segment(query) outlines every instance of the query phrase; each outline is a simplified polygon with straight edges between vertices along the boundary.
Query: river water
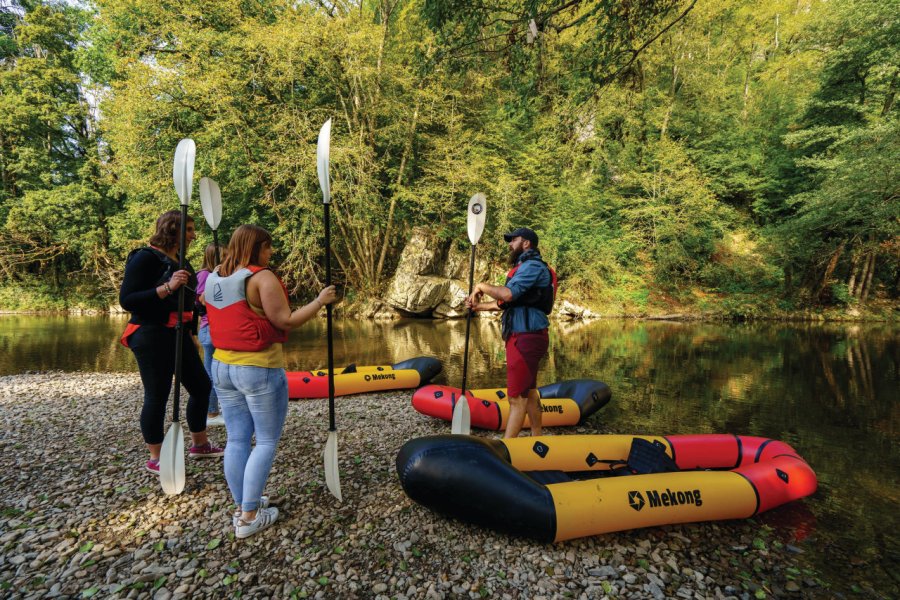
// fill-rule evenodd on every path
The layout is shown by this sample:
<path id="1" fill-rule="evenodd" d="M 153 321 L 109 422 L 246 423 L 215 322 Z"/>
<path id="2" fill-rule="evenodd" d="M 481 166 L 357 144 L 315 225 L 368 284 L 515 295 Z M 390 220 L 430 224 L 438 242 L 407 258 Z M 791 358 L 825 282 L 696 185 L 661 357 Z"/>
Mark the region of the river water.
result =
<path id="1" fill-rule="evenodd" d="M 900 542 L 900 488 L 900 337 L 895 326 L 880 324 L 691 323 L 602 319 L 591 323 L 553 324 L 549 357 L 539 374 L 539 384 L 573 378 L 595 378 L 606 382 L 614 392 L 612 402 L 592 418 L 592 423 L 614 433 L 662 434 L 722 432 L 770 437 L 788 442 L 809 462 L 819 477 L 819 491 L 810 498 L 759 516 L 758 522 L 807 554 L 823 579 L 836 590 L 853 590 L 849 582 L 869 582 L 879 597 L 900 597 Z M 114 372 L 137 370 L 130 352 L 116 342 L 126 320 L 118 317 L 4 316 L 0 318 L 0 375 L 49 370 Z M 460 386 L 465 321 L 406 320 L 382 323 L 345 320 L 335 323 L 335 365 L 391 364 L 417 356 L 435 356 L 443 361 L 444 371 L 435 381 Z M 505 386 L 504 356 L 496 320 L 476 319 L 472 325 L 468 380 L 472 388 Z M 326 366 L 325 323 L 317 320 L 292 333 L 286 349 L 289 370 L 307 370 Z"/>

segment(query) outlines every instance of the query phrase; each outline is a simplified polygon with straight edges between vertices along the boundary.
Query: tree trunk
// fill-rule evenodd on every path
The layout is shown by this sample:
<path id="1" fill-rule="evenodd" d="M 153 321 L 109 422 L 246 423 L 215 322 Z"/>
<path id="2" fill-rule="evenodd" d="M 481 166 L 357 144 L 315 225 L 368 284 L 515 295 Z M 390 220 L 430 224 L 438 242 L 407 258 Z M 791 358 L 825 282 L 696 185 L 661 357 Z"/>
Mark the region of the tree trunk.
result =
<path id="1" fill-rule="evenodd" d="M 855 288 L 855 294 L 858 300 L 861 300 L 863 289 L 868 273 L 870 263 L 868 254 L 864 251 L 861 251 L 862 259 L 860 267 L 860 271 Z"/>
<path id="2" fill-rule="evenodd" d="M 746 120 L 748 108 L 747 106 L 750 93 L 749 87 L 751 76 L 753 61 L 756 49 L 756 44 L 754 43 L 751 48 L 750 56 L 747 62 L 747 70 L 745 74 L 743 85 L 743 92 L 742 97 L 743 101 L 741 113 L 741 118 Z"/>
<path id="3" fill-rule="evenodd" d="M 866 277 L 861 290 L 860 302 L 864 304 L 865 303 L 870 292 L 875 267 L 876 257 L 876 251 L 873 250 L 869 257 L 869 265 Z"/>
<path id="4" fill-rule="evenodd" d="M 780 18 L 780 14 L 775 14 L 775 27 L 774 44 L 774 48 L 777 50 L 779 47 L 779 34 Z"/>
<path id="5" fill-rule="evenodd" d="M 848 293 L 851 297 L 853 296 L 858 275 L 860 252 L 857 250 L 852 252 L 848 283 L 847 282 L 848 289 Z"/>
<path id="6" fill-rule="evenodd" d="M 843 252 L 847 241 L 842 241 L 839 247 L 835 251 L 830 259 L 822 278 L 818 291 L 815 295 L 815 299 L 819 300 L 827 287 L 832 275 Z"/>
<path id="7" fill-rule="evenodd" d="M 406 142 L 398 171 L 394 192 L 392 194 L 381 250 L 375 274 L 375 284 L 379 285 L 381 279 L 385 257 L 389 246 L 391 231 L 396 204 L 397 194 L 402 183 L 404 173 L 407 161 L 412 149 L 412 145 L 415 135 L 419 111 L 419 104 L 420 100 L 418 96 L 417 98 L 412 121 Z"/>
<path id="8" fill-rule="evenodd" d="M 661 128 L 660 137 L 663 140 L 666 136 L 669 122 L 674 109 L 678 87 L 678 78 L 679 72 L 678 65 L 673 62 L 672 71 L 672 83 L 670 87 L 670 98 Z"/>

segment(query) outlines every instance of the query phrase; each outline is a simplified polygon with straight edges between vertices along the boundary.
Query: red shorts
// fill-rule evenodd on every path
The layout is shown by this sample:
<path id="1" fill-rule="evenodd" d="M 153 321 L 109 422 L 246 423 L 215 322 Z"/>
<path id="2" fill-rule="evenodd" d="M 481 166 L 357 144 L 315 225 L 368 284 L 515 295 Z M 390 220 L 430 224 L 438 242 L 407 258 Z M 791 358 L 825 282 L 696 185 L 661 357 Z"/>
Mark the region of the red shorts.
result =
<path id="1" fill-rule="evenodd" d="M 525 395 L 528 390 L 536 388 L 536 379 L 539 362 L 547 353 L 549 342 L 547 328 L 536 332 L 512 333 L 506 343 L 507 369 L 507 392 L 509 397 L 520 397 Z"/>

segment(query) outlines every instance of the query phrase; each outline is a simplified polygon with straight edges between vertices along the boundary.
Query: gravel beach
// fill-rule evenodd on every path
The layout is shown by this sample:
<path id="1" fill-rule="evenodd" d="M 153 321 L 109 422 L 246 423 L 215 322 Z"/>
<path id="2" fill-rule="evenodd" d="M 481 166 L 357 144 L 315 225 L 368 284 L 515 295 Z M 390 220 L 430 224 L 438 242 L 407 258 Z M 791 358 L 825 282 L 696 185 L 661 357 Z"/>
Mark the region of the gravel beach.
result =
<path id="1" fill-rule="evenodd" d="M 187 462 L 187 485 L 181 496 L 165 497 L 155 476 L 143 470 L 146 454 L 137 425 L 142 390 L 137 374 L 53 373 L 0 376 L 0 596 L 8 598 L 82 597 L 113 598 L 513 598 L 713 598 L 834 597 L 802 563 L 802 548 L 785 543 L 757 519 L 644 529 L 548 545 L 508 537 L 443 518 L 409 501 L 400 487 L 393 462 L 401 445 L 412 437 L 449 432 L 449 425 L 415 413 L 407 391 L 337 399 L 342 505 L 325 488 L 321 454 L 327 433 L 327 400 L 292 402 L 267 492 L 282 514 L 275 526 L 247 540 L 234 540 L 230 501 L 219 458 Z M 605 433 L 599 418 L 580 433 Z M 210 430 L 214 442 L 225 442 L 224 428 Z"/>

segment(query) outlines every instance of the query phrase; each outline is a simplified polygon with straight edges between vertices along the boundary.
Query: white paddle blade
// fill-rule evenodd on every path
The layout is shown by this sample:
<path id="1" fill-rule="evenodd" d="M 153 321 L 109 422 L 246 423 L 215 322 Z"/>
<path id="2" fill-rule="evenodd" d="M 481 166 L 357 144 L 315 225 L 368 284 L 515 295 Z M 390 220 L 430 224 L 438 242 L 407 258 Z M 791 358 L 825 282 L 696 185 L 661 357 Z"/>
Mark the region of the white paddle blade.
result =
<path id="1" fill-rule="evenodd" d="M 458 434 L 467 435 L 471 432 L 470 417 L 470 411 L 467 398 L 463 394 L 454 406 L 451 428 L 451 432 L 454 436 Z"/>
<path id="2" fill-rule="evenodd" d="M 330 431 L 326 443 L 324 453 L 325 477 L 328 490 L 342 503 L 342 499 L 338 463 L 338 440 L 336 431 Z"/>
<path id="3" fill-rule="evenodd" d="M 199 186 L 200 196 L 202 209 L 205 219 L 212 230 L 217 230 L 221 221 L 222 215 L 222 209 L 221 192 L 217 182 L 207 177 L 200 178 Z"/>
<path id="4" fill-rule="evenodd" d="M 185 470 L 184 437 L 181 425 L 174 421 L 170 426 L 165 436 L 160 454 L 159 471 L 160 482 L 165 495 L 177 495 L 183 491 L 185 484 Z"/>
<path id="5" fill-rule="evenodd" d="M 175 153 L 173 169 L 173 177 L 175 188 L 180 200 L 180 203 L 185 206 L 189 203 L 191 197 L 194 165 L 195 159 L 196 149 L 194 141 L 189 138 L 185 138 L 178 143 Z"/>
<path id="6" fill-rule="evenodd" d="M 467 230 L 469 239 L 472 245 L 477 244 L 483 232 L 486 218 L 486 196 L 482 193 L 478 193 L 473 195 L 469 202 L 467 214 Z"/>
<path id="7" fill-rule="evenodd" d="M 319 133 L 317 145 L 317 168 L 319 183 L 323 196 L 323 203 L 327 204 L 330 203 L 330 173 L 329 173 L 330 149 L 331 119 L 329 118 L 323 125 Z"/>

